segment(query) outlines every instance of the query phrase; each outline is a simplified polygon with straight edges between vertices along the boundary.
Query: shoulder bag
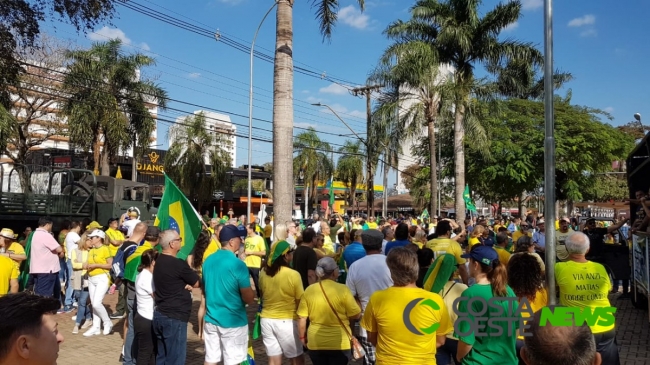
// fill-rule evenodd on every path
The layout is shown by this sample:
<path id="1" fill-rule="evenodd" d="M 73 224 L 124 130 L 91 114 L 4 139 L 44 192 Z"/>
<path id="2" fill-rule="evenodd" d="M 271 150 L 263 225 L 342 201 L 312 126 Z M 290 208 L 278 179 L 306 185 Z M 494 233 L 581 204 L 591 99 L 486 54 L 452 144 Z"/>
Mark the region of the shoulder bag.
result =
<path id="1" fill-rule="evenodd" d="M 361 359 L 365 357 L 365 351 L 362 346 L 356 338 L 352 336 L 350 332 L 344 323 L 340 318 L 338 314 L 332 305 L 327 295 L 321 282 L 319 282 L 320 287 L 328 304 L 332 310 L 339 322 L 341 326 L 344 330 L 350 341 L 350 344 L 352 355 L 353 360 L 357 360 Z"/>

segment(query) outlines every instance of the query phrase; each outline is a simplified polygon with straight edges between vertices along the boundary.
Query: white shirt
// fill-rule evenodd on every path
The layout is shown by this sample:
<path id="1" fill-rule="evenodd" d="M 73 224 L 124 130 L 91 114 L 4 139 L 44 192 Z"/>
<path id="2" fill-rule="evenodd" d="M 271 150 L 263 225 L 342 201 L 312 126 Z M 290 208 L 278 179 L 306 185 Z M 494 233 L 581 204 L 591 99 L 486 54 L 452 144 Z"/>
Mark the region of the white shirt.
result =
<path id="1" fill-rule="evenodd" d="M 346 281 L 346 285 L 351 291 L 354 296 L 358 298 L 361 304 L 362 314 L 366 307 L 372 294 L 379 290 L 383 290 L 394 285 L 391 276 L 390 271 L 386 263 L 386 256 L 379 254 L 372 254 L 355 261 L 355 265 L 350 266 Z M 366 337 L 366 331 L 360 326 L 360 332 L 361 336 Z"/>
<path id="2" fill-rule="evenodd" d="M 123 227 L 127 228 L 127 237 L 130 237 L 133 233 L 134 229 L 137 224 L 141 222 L 139 219 L 132 219 L 128 220 L 123 223 Z"/>
<path id="3" fill-rule="evenodd" d="M 149 270 L 143 269 L 137 276 L 135 284 L 136 291 L 137 311 L 140 316 L 149 320 L 153 320 L 154 306 L 154 300 L 153 295 L 154 291 L 153 284 L 153 278 L 152 274 Z"/>
<path id="4" fill-rule="evenodd" d="M 385 249 L 388 242 L 385 238 L 382 242 L 382 251 L 381 249 L 382 254 L 386 255 L 385 254 Z"/>
<path id="5" fill-rule="evenodd" d="M 68 259 L 72 259 L 71 255 L 72 251 L 78 249 L 78 244 L 81 238 L 80 237 L 76 232 L 71 231 L 69 232 L 68 232 L 65 238 L 64 242 L 66 250 L 66 255 Z"/>
<path id="6" fill-rule="evenodd" d="M 321 226 L 320 221 L 316 221 L 318 222 L 312 224 L 311 227 L 312 228 L 314 229 L 317 234 L 320 233 Z"/>

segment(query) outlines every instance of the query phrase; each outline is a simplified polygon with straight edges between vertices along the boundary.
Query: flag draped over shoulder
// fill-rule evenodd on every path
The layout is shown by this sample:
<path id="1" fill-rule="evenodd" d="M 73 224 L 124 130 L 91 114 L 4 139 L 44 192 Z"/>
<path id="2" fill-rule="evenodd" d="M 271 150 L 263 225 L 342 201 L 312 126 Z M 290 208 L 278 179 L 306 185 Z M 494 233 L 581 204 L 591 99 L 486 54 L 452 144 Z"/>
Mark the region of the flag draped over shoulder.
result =
<path id="1" fill-rule="evenodd" d="M 466 209 L 472 212 L 476 212 L 476 208 L 475 205 L 472 200 L 470 194 L 470 190 L 468 185 L 466 185 L 463 195 L 463 198 L 465 202 Z"/>
<path id="2" fill-rule="evenodd" d="M 456 269 L 456 259 L 452 254 L 444 253 L 446 254 L 439 255 L 431 265 L 428 270 L 423 280 L 423 289 L 435 293 L 439 293 L 444 287 L 444 286 L 449 280 L 452 274 Z"/>
<path id="3" fill-rule="evenodd" d="M 156 219 L 153 225 L 158 227 L 162 230 L 172 229 L 177 231 L 182 239 L 182 247 L 177 257 L 181 259 L 186 259 L 188 255 L 192 252 L 195 242 L 202 228 L 201 217 L 191 204 L 187 198 L 168 176 L 165 173 L 165 188 Z"/>
<path id="4" fill-rule="evenodd" d="M 32 237 L 33 239 L 34 231 L 28 237 L 26 241 L 25 250 L 26 260 L 23 261 L 20 266 L 19 287 L 20 292 L 24 291 L 27 286 L 29 280 L 30 272 L 29 272 L 31 257 L 30 253 L 31 251 Z"/>
<path id="5" fill-rule="evenodd" d="M 143 253 L 148 250 L 153 248 L 149 242 L 145 242 L 145 243 L 135 249 L 130 255 L 126 256 L 124 270 L 124 278 L 134 283 L 138 274 L 138 268 L 141 263 L 141 258 Z"/>

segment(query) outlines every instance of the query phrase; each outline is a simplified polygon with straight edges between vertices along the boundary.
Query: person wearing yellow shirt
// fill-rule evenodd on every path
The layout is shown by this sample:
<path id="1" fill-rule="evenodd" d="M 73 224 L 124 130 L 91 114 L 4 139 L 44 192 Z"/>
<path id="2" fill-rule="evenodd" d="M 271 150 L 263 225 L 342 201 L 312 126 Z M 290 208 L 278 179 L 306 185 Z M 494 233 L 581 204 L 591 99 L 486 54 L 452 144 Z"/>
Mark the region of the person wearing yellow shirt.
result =
<path id="1" fill-rule="evenodd" d="M 18 280 L 19 272 L 14 263 L 14 261 L 9 258 L 4 256 L 0 256 L 0 296 L 10 293 L 18 293 L 19 287 Z"/>
<path id="2" fill-rule="evenodd" d="M 570 227 L 570 220 L 567 218 L 561 218 L 559 226 L 560 228 L 556 232 L 555 236 L 556 254 L 558 261 L 565 261 L 569 259 L 569 255 L 566 249 L 565 243 L 568 236 L 575 231 Z"/>
<path id="3" fill-rule="evenodd" d="M 509 236 L 505 233 L 498 233 L 496 239 L 496 243 L 493 247 L 498 254 L 499 260 L 502 264 L 507 265 L 511 257 L 511 253 L 506 250 L 506 246 L 507 246 L 509 242 Z"/>
<path id="4" fill-rule="evenodd" d="M 521 237 L 525 235 L 527 235 L 532 238 L 532 233 L 528 233 L 529 226 L 527 222 L 523 221 L 522 221 L 518 228 L 512 235 L 512 239 L 516 246 L 516 244 L 517 240 Z M 512 249 L 514 253 L 514 244 Z"/>
<path id="5" fill-rule="evenodd" d="M 367 223 L 368 229 L 377 229 L 378 227 L 378 223 L 377 225 L 376 218 L 374 217 L 369 217 L 369 219 Z"/>
<path id="6" fill-rule="evenodd" d="M 304 292 L 301 275 L 290 267 L 294 251 L 289 243 L 285 241 L 279 241 L 274 247 L 270 254 L 268 263 L 261 272 L 260 277 L 261 296 L 263 304 L 260 319 L 261 333 L 270 365 L 281 364 L 283 355 L 293 364 L 304 364 L 303 348 L 299 339 L 296 309 Z"/>
<path id="7" fill-rule="evenodd" d="M 556 262 L 555 268 L 556 283 L 560 290 L 560 306 L 583 308 L 591 310 L 597 308 L 612 307 L 607 295 L 612 286 L 608 274 L 603 265 L 587 260 L 585 256 L 589 250 L 590 244 L 588 236 L 581 232 L 573 232 L 566 238 L 565 245 L 568 255 L 567 262 Z M 601 355 L 603 364 L 619 364 L 619 356 L 616 341 L 615 319 L 612 314 L 611 319 L 600 317 L 598 323 L 590 326 L 598 351 Z"/>
<path id="8" fill-rule="evenodd" d="M 453 255 L 455 257 L 459 275 L 463 283 L 467 285 L 469 278 L 466 263 L 466 259 L 462 257 L 463 251 L 459 243 L 455 240 L 451 239 L 452 229 L 451 223 L 446 220 L 441 220 L 437 226 L 437 238 L 431 240 L 426 243 L 425 247 L 431 249 L 437 257 L 438 256 L 445 253 Z"/>
<path id="9" fill-rule="evenodd" d="M 326 255 L 331 255 L 335 254 L 336 251 L 334 247 L 334 243 L 331 238 L 330 233 L 331 233 L 331 229 L 328 223 L 323 221 L 321 222 L 320 223 L 320 234 L 322 234 L 324 239 L 323 245 L 323 249 Z"/>
<path id="10" fill-rule="evenodd" d="M 122 232 L 118 230 L 118 223 L 119 225 L 118 219 L 114 218 L 110 218 L 108 222 L 108 229 L 105 231 L 108 243 L 109 250 L 111 257 L 115 256 L 119 248 L 124 242 L 125 238 Z"/>
<path id="11" fill-rule="evenodd" d="M 262 262 L 262 258 L 266 256 L 266 244 L 263 238 L 256 233 L 255 228 L 258 225 L 254 223 L 250 223 L 247 227 L 247 236 L 244 242 L 245 251 L 244 252 L 245 257 L 244 260 L 249 271 L 250 276 L 253 278 L 254 283 L 257 294 L 257 299 L 260 296 L 259 275 Z"/>
<path id="12" fill-rule="evenodd" d="M 91 246 L 86 267 L 89 277 L 88 281 L 89 295 L 93 310 L 93 326 L 83 334 L 87 337 L 101 334 L 101 325 L 104 323 L 103 334 L 107 335 L 111 333 L 113 325 L 103 304 L 103 300 L 110 285 L 110 276 L 109 271 L 111 267 L 113 259 L 108 248 L 105 244 L 106 233 L 96 228 L 87 236 Z"/>
<path id="13" fill-rule="evenodd" d="M 537 262 L 536 258 L 531 255 L 519 254 L 512 257 L 507 266 L 508 284 L 512 289 L 520 302 L 525 297 L 528 301 L 533 314 L 548 305 L 548 293 L 545 285 L 543 272 Z M 520 363 L 523 363 L 519 352 L 524 345 L 524 338 L 520 332 L 518 332 L 516 347 Z M 523 310 L 520 315 L 524 318 L 529 318 L 529 312 Z"/>
<path id="14" fill-rule="evenodd" d="M 75 322 L 75 326 L 72 333 L 77 334 L 80 329 L 85 329 L 92 326 L 92 311 L 91 307 L 87 306 L 89 295 L 87 279 L 83 279 L 87 271 L 84 267 L 87 263 L 88 259 L 90 240 L 85 240 L 87 241 L 80 244 L 75 248 L 68 249 L 70 260 L 73 271 L 72 274 L 72 281 L 73 295 L 77 300 L 78 304 L 78 308 Z"/>
<path id="15" fill-rule="evenodd" d="M 481 225 L 476 225 L 470 234 L 469 240 L 468 243 L 469 243 L 468 250 L 475 245 L 479 244 L 481 243 L 481 239 L 485 230 L 485 227 Z"/>
<path id="16" fill-rule="evenodd" d="M 350 358 L 350 336 L 353 335 L 349 325 L 350 321 L 358 319 L 361 313 L 361 308 L 346 285 L 337 282 L 339 275 L 339 266 L 332 257 L 324 257 L 318 261 L 315 271 L 320 281 L 307 287 L 304 292 L 296 312 L 299 318 L 299 338 L 305 347 L 309 349 L 308 353 L 313 363 L 318 364 L 347 364 Z M 311 323 L 307 329 L 307 319 Z"/>
<path id="17" fill-rule="evenodd" d="M 402 364 L 406 365 L 425 364 L 435 364 L 436 349 L 445 343 L 446 335 L 453 332 L 453 325 L 450 320 L 447 307 L 440 295 L 416 287 L 416 281 L 418 277 L 418 262 L 417 255 L 406 248 L 396 247 L 391 250 L 386 258 L 386 263 L 390 271 L 394 283 L 392 287 L 375 292 L 370 298 L 361 321 L 361 326 L 367 331 L 368 341 L 376 347 L 376 365 L 383 365 Z"/>
<path id="18" fill-rule="evenodd" d="M 7 257 L 13 260 L 15 266 L 18 271 L 20 270 L 20 265 L 27 257 L 24 248 L 21 244 L 16 241 L 16 236 L 12 230 L 7 228 L 3 228 L 0 232 L 0 255 Z"/>
<path id="19" fill-rule="evenodd" d="M 265 240 L 267 248 L 267 252 L 270 252 L 270 248 L 272 243 L 273 225 L 269 216 L 267 216 L 264 221 L 265 221 L 265 224 L 263 232 L 263 236 Z"/>

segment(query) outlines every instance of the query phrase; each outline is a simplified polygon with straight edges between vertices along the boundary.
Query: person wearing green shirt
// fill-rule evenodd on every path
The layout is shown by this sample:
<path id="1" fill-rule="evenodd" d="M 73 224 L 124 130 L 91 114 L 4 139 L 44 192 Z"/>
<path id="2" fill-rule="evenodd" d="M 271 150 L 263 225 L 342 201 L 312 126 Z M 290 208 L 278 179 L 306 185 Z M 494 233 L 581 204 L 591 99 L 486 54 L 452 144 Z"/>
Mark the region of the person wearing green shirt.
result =
<path id="1" fill-rule="evenodd" d="M 515 312 L 518 305 L 514 291 L 507 285 L 506 266 L 499 261 L 497 252 L 491 247 L 480 245 L 475 245 L 468 254 L 461 256 L 469 259 L 469 273 L 475 280 L 475 284 L 464 291 L 461 296 L 468 299 L 460 301 L 458 308 L 459 318 L 455 335 L 459 339 L 456 357 L 464 365 L 493 365 L 518 364 L 518 359 L 516 353 L 516 331 L 519 326 L 519 321 L 508 321 L 510 314 Z M 475 317 L 488 318 L 481 321 L 482 327 L 480 334 L 474 333 L 470 327 L 470 323 L 474 323 Z M 506 297 L 514 299 L 489 304 L 486 312 L 485 306 L 493 297 Z M 503 309 L 502 311 L 491 307 L 499 304 Z M 505 321 L 493 321 L 499 317 L 503 317 Z M 469 320 L 460 320 L 461 316 Z M 470 300 L 473 298 L 482 298 L 478 300 Z M 494 312 L 502 312 L 499 316 Z M 492 320 L 488 326 L 486 322 Z M 477 312 L 482 314 L 476 316 Z"/>

